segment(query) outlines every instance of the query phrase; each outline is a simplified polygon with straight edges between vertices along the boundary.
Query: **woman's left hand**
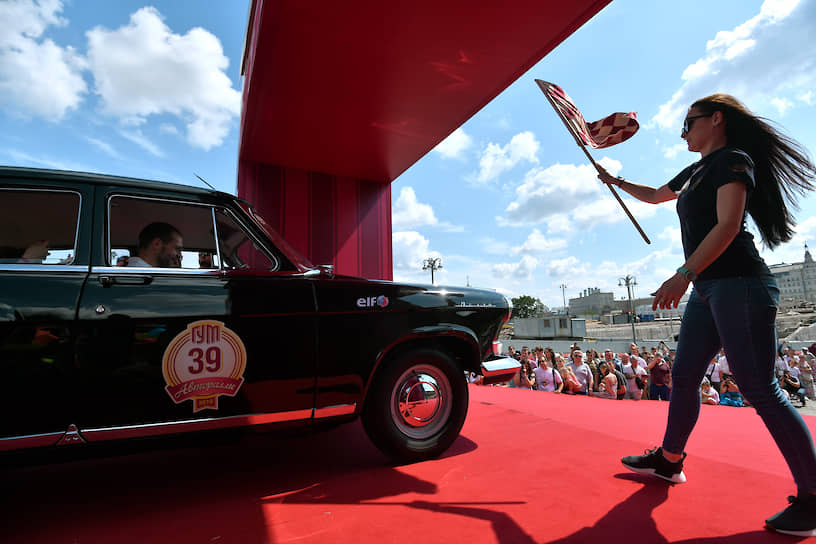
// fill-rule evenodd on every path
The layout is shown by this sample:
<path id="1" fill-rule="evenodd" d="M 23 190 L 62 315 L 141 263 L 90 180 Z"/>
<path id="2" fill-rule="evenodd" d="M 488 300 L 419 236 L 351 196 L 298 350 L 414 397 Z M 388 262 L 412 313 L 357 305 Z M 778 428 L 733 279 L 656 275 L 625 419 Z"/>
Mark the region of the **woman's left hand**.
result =
<path id="1" fill-rule="evenodd" d="M 664 282 L 658 290 L 651 295 L 654 296 L 652 309 L 660 308 L 662 309 L 677 308 L 680 300 L 687 290 L 689 282 L 685 277 L 678 273 Z"/>
<path id="2" fill-rule="evenodd" d="M 611 175 L 606 169 L 599 165 L 595 165 L 598 171 L 598 179 L 604 183 L 610 185 L 619 185 L 620 181 L 617 177 Z"/>

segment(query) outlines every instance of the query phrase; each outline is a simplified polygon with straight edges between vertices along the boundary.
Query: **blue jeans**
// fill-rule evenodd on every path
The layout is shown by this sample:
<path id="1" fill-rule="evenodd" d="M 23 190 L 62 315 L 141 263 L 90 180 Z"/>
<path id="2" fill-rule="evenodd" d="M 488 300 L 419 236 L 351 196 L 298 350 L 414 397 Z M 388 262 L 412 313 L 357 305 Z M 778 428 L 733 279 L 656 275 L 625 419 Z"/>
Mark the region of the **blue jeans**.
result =
<path id="1" fill-rule="evenodd" d="M 658 400 L 669 401 L 671 397 L 671 391 L 667 385 L 657 385 L 653 383 L 649 385 L 649 396 L 651 400 Z"/>
<path id="2" fill-rule="evenodd" d="M 805 403 L 806 393 L 806 389 L 802 387 L 799 388 L 793 391 L 792 387 L 789 391 L 789 393 L 794 394 L 798 397 L 800 402 L 804 405 Z"/>
<path id="3" fill-rule="evenodd" d="M 799 492 L 816 493 L 816 451 L 808 428 L 799 414 L 782 392 L 774 373 L 774 366 L 777 340 L 775 322 L 779 297 L 779 290 L 773 277 L 740 277 L 710 280 L 698 280 L 695 284 L 684 313 L 672 375 L 673 387 L 662 449 L 674 453 L 682 453 L 699 415 L 701 398 L 700 385 L 707 367 L 720 348 L 724 348 L 731 370 L 743 396 L 756 410 L 768 429 L 788 464 Z"/>

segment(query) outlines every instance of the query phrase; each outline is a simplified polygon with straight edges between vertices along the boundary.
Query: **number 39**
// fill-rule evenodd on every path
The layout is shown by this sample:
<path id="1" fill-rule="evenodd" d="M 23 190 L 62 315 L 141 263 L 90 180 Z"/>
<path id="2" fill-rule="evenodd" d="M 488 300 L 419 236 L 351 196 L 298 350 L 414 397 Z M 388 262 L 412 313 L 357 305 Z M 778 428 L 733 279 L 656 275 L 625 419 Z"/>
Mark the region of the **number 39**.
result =
<path id="1" fill-rule="evenodd" d="M 217 346 L 208 347 L 206 352 L 200 348 L 195 348 L 191 349 L 188 355 L 192 358 L 194 365 L 188 366 L 188 371 L 192 374 L 201 374 L 205 369 L 209 372 L 216 372 L 220 370 L 221 366 L 221 349 Z"/>

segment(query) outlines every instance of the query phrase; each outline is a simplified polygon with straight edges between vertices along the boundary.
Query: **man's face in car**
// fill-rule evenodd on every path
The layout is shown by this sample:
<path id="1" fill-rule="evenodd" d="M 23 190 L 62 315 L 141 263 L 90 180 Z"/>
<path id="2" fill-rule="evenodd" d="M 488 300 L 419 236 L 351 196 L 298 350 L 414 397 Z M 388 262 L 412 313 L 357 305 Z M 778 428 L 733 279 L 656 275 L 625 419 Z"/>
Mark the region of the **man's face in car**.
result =
<path id="1" fill-rule="evenodd" d="M 181 268 L 181 254 L 183 247 L 183 238 L 177 233 L 173 233 L 170 241 L 166 242 L 162 241 L 160 251 L 156 258 L 159 267 L 170 268 Z"/>

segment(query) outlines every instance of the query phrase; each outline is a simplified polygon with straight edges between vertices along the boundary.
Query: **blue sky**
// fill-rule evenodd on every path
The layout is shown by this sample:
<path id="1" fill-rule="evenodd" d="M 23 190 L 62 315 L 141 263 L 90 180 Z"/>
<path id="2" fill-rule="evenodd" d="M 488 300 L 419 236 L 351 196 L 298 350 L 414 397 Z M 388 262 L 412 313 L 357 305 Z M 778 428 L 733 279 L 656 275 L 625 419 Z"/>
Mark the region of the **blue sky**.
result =
<path id="1" fill-rule="evenodd" d="M 698 156 L 687 151 L 678 133 L 686 109 L 693 100 L 717 91 L 734 94 L 756 113 L 771 118 L 816 156 L 816 61 L 810 36 L 816 35 L 816 0 L 733 0 L 670 2 L 615 0 L 393 183 L 394 279 L 429 282 L 429 273 L 420 269 L 423 257 L 441 256 L 444 268 L 437 272 L 437 283 L 494 288 L 513 296 L 528 293 L 552 307 L 561 306 L 563 283 L 567 299 L 592 286 L 626 296 L 617 279 L 628 274 L 637 277 L 636 296 L 646 296 L 684 262 L 673 203 L 650 207 L 627 198 L 627 204 L 653 242 L 646 245 L 565 131 L 533 80 L 539 78 L 560 84 L 591 121 L 617 111 L 637 111 L 642 129 L 628 142 L 592 154 L 611 171 L 644 184 L 661 185 Z M 0 164 L 92 171 L 194 184 L 196 172 L 220 189 L 235 193 L 241 78 L 239 74 L 248 3 L 174 0 L 156 2 L 79 0 L 69 1 L 0 0 Z M 798 233 L 792 242 L 772 252 L 760 248 L 768 263 L 801 261 L 805 242 L 816 250 L 816 194 L 800 200 Z"/>

